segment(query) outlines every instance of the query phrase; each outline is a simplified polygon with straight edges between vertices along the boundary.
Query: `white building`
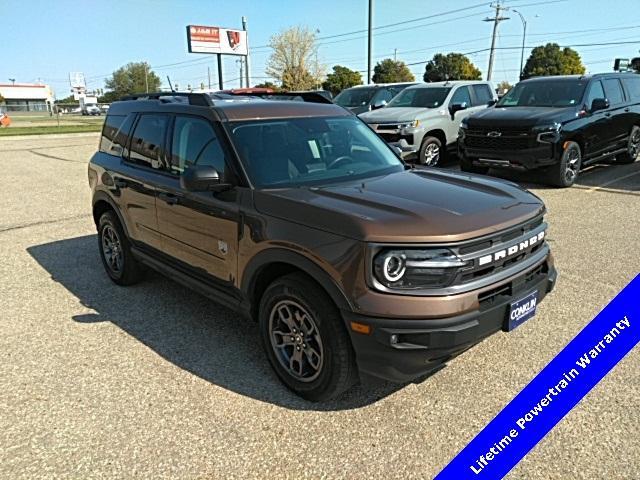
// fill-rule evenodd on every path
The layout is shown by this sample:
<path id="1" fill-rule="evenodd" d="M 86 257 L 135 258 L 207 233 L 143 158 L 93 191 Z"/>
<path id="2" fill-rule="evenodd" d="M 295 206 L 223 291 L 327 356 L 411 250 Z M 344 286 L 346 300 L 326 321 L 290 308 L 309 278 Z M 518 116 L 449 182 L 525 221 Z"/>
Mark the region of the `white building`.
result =
<path id="1" fill-rule="evenodd" d="M 14 84 L 0 84 L 0 94 L 5 100 L 2 109 L 8 112 L 50 111 L 54 101 L 54 95 L 52 90 L 49 85 L 39 84 L 16 83 Z"/>

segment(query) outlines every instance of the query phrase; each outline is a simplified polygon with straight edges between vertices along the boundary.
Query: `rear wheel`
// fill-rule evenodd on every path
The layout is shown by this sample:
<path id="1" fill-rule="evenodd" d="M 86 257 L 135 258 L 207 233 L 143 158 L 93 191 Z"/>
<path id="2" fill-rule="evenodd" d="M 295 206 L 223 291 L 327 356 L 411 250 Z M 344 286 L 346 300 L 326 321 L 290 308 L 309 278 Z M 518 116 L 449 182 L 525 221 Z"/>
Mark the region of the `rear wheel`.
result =
<path id="1" fill-rule="evenodd" d="M 581 150 L 579 145 L 575 142 L 570 141 L 565 143 L 565 148 L 559 162 L 549 168 L 547 176 L 549 184 L 563 188 L 572 186 L 577 177 L 581 167 Z"/>
<path id="2" fill-rule="evenodd" d="M 113 211 L 106 211 L 100 218 L 98 228 L 98 232 L 99 248 L 103 265 L 106 272 L 114 283 L 124 286 L 133 284 L 138 282 L 142 279 L 144 272 L 143 266 L 134 258 L 131 252 L 131 245 L 117 217 Z"/>
<path id="3" fill-rule="evenodd" d="M 356 383 L 358 379 L 355 357 L 348 334 L 339 311 L 324 291 L 306 276 L 301 274 L 291 274 L 276 280 L 266 290 L 260 302 L 259 321 L 262 343 L 269 361 L 278 376 L 285 385 L 303 398 L 313 401 L 323 401 L 336 397 Z"/>
<path id="4" fill-rule="evenodd" d="M 441 141 L 436 137 L 428 136 L 424 138 L 419 151 L 418 158 L 419 163 L 426 166 L 435 166 L 443 160 L 445 156 L 445 152 Z"/>
<path id="5" fill-rule="evenodd" d="M 617 156 L 616 160 L 618 163 L 627 164 L 634 163 L 637 159 L 640 152 L 640 126 L 633 126 L 630 133 L 628 142 L 627 151 Z"/>
<path id="6" fill-rule="evenodd" d="M 471 159 L 461 155 L 460 160 L 460 167 L 463 172 L 473 173 L 486 175 L 489 171 L 489 167 L 483 166 L 478 166 L 473 164 Z"/>

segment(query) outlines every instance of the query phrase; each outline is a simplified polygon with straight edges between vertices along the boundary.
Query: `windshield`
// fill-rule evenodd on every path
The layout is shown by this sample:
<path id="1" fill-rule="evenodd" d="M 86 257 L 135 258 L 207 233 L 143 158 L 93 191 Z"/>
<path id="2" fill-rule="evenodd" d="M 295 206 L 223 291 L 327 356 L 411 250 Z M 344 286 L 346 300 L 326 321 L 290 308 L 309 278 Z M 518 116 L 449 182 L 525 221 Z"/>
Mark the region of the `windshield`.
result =
<path id="1" fill-rule="evenodd" d="M 313 118 L 291 118 L 271 120 L 255 120 L 230 123 L 230 133 L 252 183 L 260 188 L 276 188 L 307 185 L 319 185 L 337 183 L 345 180 L 366 178 L 403 170 L 403 164 L 383 141 L 359 119 L 351 117 L 317 117 Z"/>
<path id="2" fill-rule="evenodd" d="M 497 104 L 497 107 L 527 106 L 534 107 L 567 107 L 579 104 L 584 92 L 587 82 L 586 80 L 550 80 L 526 82 L 519 83 L 503 96 Z"/>
<path id="3" fill-rule="evenodd" d="M 352 107 L 365 106 L 369 104 L 377 88 L 351 88 L 343 91 L 335 97 L 334 102 L 335 103 L 343 107 Z"/>
<path id="4" fill-rule="evenodd" d="M 450 87 L 422 87 L 420 88 L 409 88 L 404 90 L 390 101 L 387 105 L 389 107 L 411 107 L 432 108 L 436 108 L 442 105 L 444 102 L 451 89 Z"/>

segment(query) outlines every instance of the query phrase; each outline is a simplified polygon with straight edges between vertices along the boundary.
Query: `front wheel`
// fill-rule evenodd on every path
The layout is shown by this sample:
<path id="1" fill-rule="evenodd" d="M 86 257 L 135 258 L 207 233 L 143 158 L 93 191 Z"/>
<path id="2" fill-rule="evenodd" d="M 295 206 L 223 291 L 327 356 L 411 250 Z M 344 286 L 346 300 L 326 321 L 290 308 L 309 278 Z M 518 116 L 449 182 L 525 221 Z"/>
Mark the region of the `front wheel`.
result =
<path id="1" fill-rule="evenodd" d="M 577 177 L 581 167 L 581 149 L 577 142 L 569 141 L 565 143 L 565 147 L 560 160 L 557 164 L 550 166 L 548 172 L 548 183 L 554 186 L 564 188 L 572 186 Z"/>
<path id="2" fill-rule="evenodd" d="M 616 161 L 622 164 L 627 164 L 634 163 L 637 159 L 640 152 L 640 126 L 633 126 L 630 133 L 628 142 L 627 151 L 617 156 Z"/>
<path id="3" fill-rule="evenodd" d="M 424 138 L 418 153 L 418 160 L 420 164 L 427 166 L 435 166 L 443 160 L 445 155 L 442 143 L 437 137 L 429 136 Z"/>
<path id="4" fill-rule="evenodd" d="M 304 274 L 290 274 L 276 280 L 267 288 L 260 302 L 259 317 L 259 325 L 262 343 L 271 366 L 284 384 L 298 395 L 310 401 L 325 401 L 336 397 L 356 383 L 358 378 L 355 356 L 350 340 L 339 311 L 324 291 Z"/>

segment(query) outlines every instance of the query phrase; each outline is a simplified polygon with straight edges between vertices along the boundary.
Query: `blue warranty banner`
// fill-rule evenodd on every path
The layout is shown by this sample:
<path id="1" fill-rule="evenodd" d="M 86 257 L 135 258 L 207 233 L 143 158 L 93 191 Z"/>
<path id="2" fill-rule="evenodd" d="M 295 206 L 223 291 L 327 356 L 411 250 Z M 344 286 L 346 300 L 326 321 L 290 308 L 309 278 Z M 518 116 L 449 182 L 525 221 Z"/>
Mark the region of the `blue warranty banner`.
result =
<path id="1" fill-rule="evenodd" d="M 501 479 L 568 413 L 640 340 L 640 275 L 638 275 L 478 434 L 445 468 L 435 479 Z"/>

